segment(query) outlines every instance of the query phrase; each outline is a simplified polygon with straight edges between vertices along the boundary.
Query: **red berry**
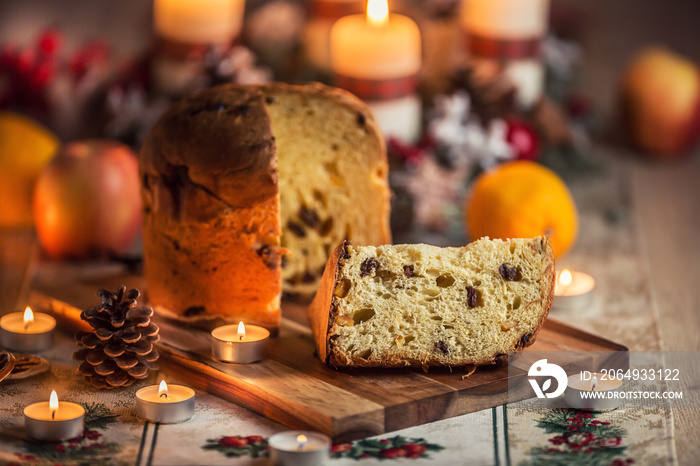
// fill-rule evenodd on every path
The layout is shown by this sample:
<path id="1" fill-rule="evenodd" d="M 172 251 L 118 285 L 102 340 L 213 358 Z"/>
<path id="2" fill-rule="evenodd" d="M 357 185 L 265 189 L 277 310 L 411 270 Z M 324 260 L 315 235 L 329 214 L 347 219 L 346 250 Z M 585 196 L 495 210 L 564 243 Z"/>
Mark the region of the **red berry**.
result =
<path id="1" fill-rule="evenodd" d="M 514 118 L 508 118 L 506 121 L 507 127 L 506 140 L 514 150 L 517 159 L 530 160 L 537 160 L 540 152 L 540 143 L 538 135 L 532 126 L 528 123 L 520 119 Z"/>
<path id="2" fill-rule="evenodd" d="M 15 68 L 18 57 L 18 52 L 17 47 L 13 44 L 6 44 L 0 51 L 0 70 L 12 70 Z"/>
<path id="3" fill-rule="evenodd" d="M 40 89 L 46 87 L 50 82 L 54 75 L 54 64 L 51 62 L 44 62 L 31 71 L 30 82 L 31 86 L 35 89 Z"/>
<path id="4" fill-rule="evenodd" d="M 234 437 L 223 437 L 218 440 L 219 445 L 227 447 L 243 447 L 249 444 L 248 439 L 239 436 Z"/>
<path id="5" fill-rule="evenodd" d="M 351 443 L 340 443 L 342 444 L 337 444 L 332 446 L 331 448 L 331 452 L 336 453 L 340 453 L 348 451 L 353 448 Z"/>
<path id="6" fill-rule="evenodd" d="M 38 40 L 37 46 L 39 51 L 46 56 L 52 56 L 58 51 L 62 44 L 62 35 L 57 29 L 51 28 L 43 31 Z"/>
<path id="7" fill-rule="evenodd" d="M 253 435 L 255 436 L 249 436 L 245 438 L 250 442 L 256 443 L 257 442 L 261 442 L 264 440 L 263 437 Z"/>
<path id="8" fill-rule="evenodd" d="M 28 74 L 32 69 L 34 65 L 35 61 L 35 54 L 30 50 L 21 50 L 17 56 L 15 64 L 15 69 L 19 74 L 24 75 Z"/>
<path id="9" fill-rule="evenodd" d="M 88 68 L 87 63 L 85 56 L 82 52 L 78 52 L 71 57 L 68 62 L 68 66 L 71 74 L 72 74 L 74 79 L 78 80 L 82 78 L 86 73 Z"/>
<path id="10" fill-rule="evenodd" d="M 419 456 L 426 452 L 427 448 L 426 445 L 422 444 L 406 443 L 408 444 L 404 444 L 402 448 L 403 448 L 410 454 L 416 454 Z"/>
<path id="11" fill-rule="evenodd" d="M 379 453 L 380 456 L 386 458 L 398 458 L 407 456 L 407 452 L 408 453 L 405 449 L 401 448 L 391 448 L 389 449 L 381 450 Z"/>

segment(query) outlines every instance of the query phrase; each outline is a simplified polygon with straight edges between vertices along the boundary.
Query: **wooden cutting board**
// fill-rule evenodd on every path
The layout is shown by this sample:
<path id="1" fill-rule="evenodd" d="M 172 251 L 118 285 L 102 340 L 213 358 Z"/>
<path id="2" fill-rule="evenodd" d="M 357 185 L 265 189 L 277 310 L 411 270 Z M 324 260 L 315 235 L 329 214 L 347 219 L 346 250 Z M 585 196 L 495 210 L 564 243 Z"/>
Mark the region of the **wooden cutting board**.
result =
<path id="1" fill-rule="evenodd" d="M 345 441 L 380 434 L 501 405 L 507 402 L 509 381 L 527 380 L 525 371 L 508 371 L 507 367 L 483 367 L 467 378 L 465 369 L 432 369 L 427 373 L 414 369 L 385 370 L 375 369 L 336 370 L 325 366 L 314 356 L 313 340 L 303 317 L 304 307 L 286 302 L 283 306 L 285 317 L 279 336 L 271 340 L 268 359 L 249 365 L 226 364 L 212 359 L 208 332 L 183 327 L 162 319 L 157 322 L 161 327 L 161 340 L 158 344 L 161 355 L 161 372 L 173 374 L 190 385 L 207 391 L 295 429 L 310 429 L 326 433 L 336 441 Z M 97 304 L 95 280 L 88 275 L 63 286 L 52 280 L 35 283 L 30 299 L 31 305 L 57 316 L 59 322 L 70 327 L 85 325 L 79 318 L 80 309 Z M 548 318 L 535 343 L 527 351 L 628 351 L 625 347 Z M 123 283 L 130 287 L 139 286 L 141 277 L 121 276 L 97 285 L 116 289 L 116 284 Z"/>

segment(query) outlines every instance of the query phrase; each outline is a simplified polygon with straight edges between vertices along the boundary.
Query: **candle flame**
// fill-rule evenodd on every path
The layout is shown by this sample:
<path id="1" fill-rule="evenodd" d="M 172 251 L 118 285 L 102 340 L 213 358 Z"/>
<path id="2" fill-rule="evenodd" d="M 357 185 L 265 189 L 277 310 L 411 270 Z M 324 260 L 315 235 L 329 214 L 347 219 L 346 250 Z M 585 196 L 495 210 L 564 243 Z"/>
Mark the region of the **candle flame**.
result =
<path id="1" fill-rule="evenodd" d="M 569 286 L 572 282 L 572 275 L 569 269 L 564 269 L 561 273 L 559 277 L 559 283 L 563 286 Z"/>
<path id="2" fill-rule="evenodd" d="M 307 445 L 308 440 L 306 436 L 302 434 L 297 437 L 298 448 L 301 449 Z"/>
<path id="3" fill-rule="evenodd" d="M 55 390 L 52 390 L 51 394 L 50 395 L 49 406 L 52 419 L 54 419 L 57 411 L 58 411 L 59 405 L 57 394 Z"/>
<path id="4" fill-rule="evenodd" d="M 591 384 L 592 384 L 591 391 L 595 391 L 595 389 L 598 383 L 598 380 L 596 376 L 595 375 L 592 379 Z"/>
<path id="5" fill-rule="evenodd" d="M 163 397 L 167 398 L 168 396 L 168 388 L 167 384 L 164 379 L 159 383 L 159 387 L 158 394 L 159 398 Z"/>
<path id="6" fill-rule="evenodd" d="M 376 26 L 383 26 L 388 23 L 389 17 L 388 0 L 368 0 L 366 13 L 367 23 Z"/>
<path id="7" fill-rule="evenodd" d="M 244 340 L 246 335 L 246 332 L 244 323 L 241 321 L 238 326 L 238 334 L 239 340 Z"/>
<path id="8" fill-rule="evenodd" d="M 27 329 L 29 325 L 31 325 L 34 321 L 34 315 L 30 307 L 28 305 L 25 310 L 23 318 L 24 324 L 24 328 Z"/>

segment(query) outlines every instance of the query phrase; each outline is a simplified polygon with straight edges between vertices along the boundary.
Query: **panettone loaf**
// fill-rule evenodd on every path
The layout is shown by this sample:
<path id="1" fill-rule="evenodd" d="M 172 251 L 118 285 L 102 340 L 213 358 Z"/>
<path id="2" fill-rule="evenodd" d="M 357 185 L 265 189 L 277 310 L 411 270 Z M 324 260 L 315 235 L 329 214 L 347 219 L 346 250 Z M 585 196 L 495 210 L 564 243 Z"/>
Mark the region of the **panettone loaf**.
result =
<path id="1" fill-rule="evenodd" d="M 335 249 L 326 267 L 320 289 L 308 310 L 320 360 L 335 366 L 380 367 L 486 365 L 502 360 L 507 353 L 532 344 L 549 311 L 553 298 L 555 275 L 552 247 L 545 237 L 530 239 L 491 240 L 484 238 L 461 248 L 440 248 L 428 245 L 354 246 L 345 241 Z"/>
<path id="2" fill-rule="evenodd" d="M 383 138 L 367 107 L 349 93 L 317 84 L 300 86 L 273 84 L 260 86 L 226 85 L 195 93 L 172 106 L 152 128 L 140 152 L 144 207 L 144 258 L 148 301 L 183 318 L 204 319 L 216 316 L 228 321 L 242 320 L 275 328 L 279 324 L 281 281 L 283 276 L 285 290 L 302 296 L 314 293 L 332 247 L 345 238 L 369 244 L 390 243 L 387 165 Z"/>

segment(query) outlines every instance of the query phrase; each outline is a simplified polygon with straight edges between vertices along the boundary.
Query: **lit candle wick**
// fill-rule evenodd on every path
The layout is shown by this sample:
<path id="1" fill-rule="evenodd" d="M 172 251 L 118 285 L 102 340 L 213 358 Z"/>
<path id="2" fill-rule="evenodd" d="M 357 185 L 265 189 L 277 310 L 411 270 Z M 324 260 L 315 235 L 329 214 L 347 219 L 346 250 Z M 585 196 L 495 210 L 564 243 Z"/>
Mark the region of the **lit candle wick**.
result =
<path id="1" fill-rule="evenodd" d="M 297 437 L 298 449 L 298 450 L 302 450 L 306 445 L 308 441 L 307 437 L 306 436 L 302 434 Z"/>
<path id="2" fill-rule="evenodd" d="M 34 316 L 32 311 L 30 307 L 26 307 L 23 318 L 24 324 L 24 330 L 26 331 L 30 325 L 34 322 Z"/>
<path id="3" fill-rule="evenodd" d="M 369 0 L 367 4 L 366 16 L 368 24 L 374 27 L 383 27 L 388 23 L 389 19 L 388 0 Z"/>
<path id="4" fill-rule="evenodd" d="M 572 275 L 569 269 L 564 269 L 561 273 L 559 277 L 558 283 L 559 283 L 561 287 L 561 291 L 563 295 L 567 295 L 568 290 L 572 283 L 573 279 Z"/>
<path id="5" fill-rule="evenodd" d="M 49 404 L 49 406 L 51 414 L 51 419 L 55 421 L 55 416 L 57 411 L 59 407 L 59 404 L 57 394 L 55 390 L 52 390 L 50 397 Z"/>
<path id="6" fill-rule="evenodd" d="M 595 389 L 598 383 L 598 381 L 597 377 L 594 376 L 592 379 L 592 386 L 591 391 L 595 391 Z"/>
<path id="7" fill-rule="evenodd" d="M 162 380 L 159 385 L 159 391 L 158 389 L 159 398 L 164 398 L 162 397 L 168 398 L 168 388 L 166 382 Z"/>

